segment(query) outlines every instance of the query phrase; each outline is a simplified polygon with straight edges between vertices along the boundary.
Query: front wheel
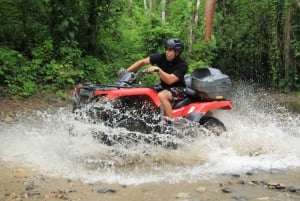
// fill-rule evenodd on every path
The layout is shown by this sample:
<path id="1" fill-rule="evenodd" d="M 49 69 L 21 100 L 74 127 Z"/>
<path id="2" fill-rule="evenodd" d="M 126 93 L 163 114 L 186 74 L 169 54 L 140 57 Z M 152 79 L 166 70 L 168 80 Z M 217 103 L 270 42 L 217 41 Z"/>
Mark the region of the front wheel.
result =
<path id="1" fill-rule="evenodd" d="M 116 127 L 122 127 L 129 131 L 139 132 L 144 133 L 149 133 L 150 131 L 147 125 L 143 120 L 134 118 L 126 118 L 121 120 L 113 126 Z"/>
<path id="2" fill-rule="evenodd" d="M 201 118 L 199 123 L 205 127 L 207 129 L 217 136 L 220 136 L 222 133 L 226 131 L 226 129 L 223 123 L 219 120 L 213 117 L 207 116 Z"/>

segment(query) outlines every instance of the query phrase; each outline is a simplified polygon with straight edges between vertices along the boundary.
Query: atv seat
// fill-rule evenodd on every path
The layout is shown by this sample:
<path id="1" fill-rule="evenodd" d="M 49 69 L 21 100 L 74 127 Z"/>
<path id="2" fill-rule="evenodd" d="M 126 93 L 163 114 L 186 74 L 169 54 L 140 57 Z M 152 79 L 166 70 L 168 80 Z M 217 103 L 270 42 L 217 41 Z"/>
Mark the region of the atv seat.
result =
<path id="1" fill-rule="evenodd" d="M 173 103 L 172 108 L 175 109 L 182 107 L 186 105 L 187 105 L 192 102 L 192 99 L 188 97 L 184 98 L 184 99 Z"/>
<path id="2" fill-rule="evenodd" d="M 189 104 L 195 100 L 196 98 L 196 93 L 193 89 L 186 87 L 184 90 L 185 94 L 185 98 L 181 100 L 177 101 L 174 102 L 172 106 L 173 109 L 176 109 L 184 106 Z"/>

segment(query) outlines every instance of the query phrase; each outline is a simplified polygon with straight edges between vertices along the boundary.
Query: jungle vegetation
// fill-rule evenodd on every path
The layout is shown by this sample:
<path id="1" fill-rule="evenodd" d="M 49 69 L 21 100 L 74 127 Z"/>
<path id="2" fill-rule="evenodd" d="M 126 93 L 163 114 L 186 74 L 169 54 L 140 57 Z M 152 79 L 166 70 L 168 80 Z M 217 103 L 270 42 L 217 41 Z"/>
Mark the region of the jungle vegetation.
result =
<path id="1" fill-rule="evenodd" d="M 212 33 L 208 36 L 206 31 L 205 4 L 215 0 L 101 0 L 0 0 L 0 96 L 9 95 L 19 97 L 33 96 L 42 90 L 54 91 L 59 94 L 79 83 L 87 81 L 98 83 L 111 83 L 116 80 L 118 70 L 122 67 L 127 67 L 135 61 L 155 52 L 164 51 L 163 47 L 165 40 L 171 37 L 181 38 L 185 45 L 183 56 L 188 62 L 190 71 L 197 67 L 210 66 L 218 68 L 235 80 L 241 80 L 258 83 L 264 87 L 274 89 L 281 92 L 294 92 L 300 90 L 300 0 L 218 0 L 214 12 Z M 146 82 L 153 83 L 153 77 Z"/>

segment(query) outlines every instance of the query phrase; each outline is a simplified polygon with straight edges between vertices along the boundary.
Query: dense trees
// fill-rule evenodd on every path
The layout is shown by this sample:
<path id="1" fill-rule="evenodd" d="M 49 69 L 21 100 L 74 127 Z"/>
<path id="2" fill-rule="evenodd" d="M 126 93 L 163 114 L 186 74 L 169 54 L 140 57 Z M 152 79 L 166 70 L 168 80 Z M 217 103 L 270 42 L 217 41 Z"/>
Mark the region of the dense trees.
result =
<path id="1" fill-rule="evenodd" d="M 249 1 L 243 0 L 239 1 L 227 0 L 218 0 L 217 23 L 216 34 L 218 41 L 214 63 L 216 65 L 229 67 L 232 75 L 236 77 L 241 77 L 248 80 L 251 79 L 257 82 L 259 81 L 270 86 L 286 91 L 295 90 L 299 90 L 300 67 L 299 63 L 300 41 L 300 28 L 298 20 L 300 16 L 300 2 L 296 0 L 264 1 Z"/>
<path id="2" fill-rule="evenodd" d="M 300 90 L 300 28 L 298 20 L 300 16 L 300 0 L 266 0 L 256 1 L 242 0 L 238 1 L 230 0 L 218 0 L 215 6 L 215 0 L 146 0 L 142 1 L 124 0 L 105 1 L 93 0 L 43 0 L 39 1 L 29 0 L 0 0 L 0 94 L 9 93 L 14 95 L 29 96 L 40 90 L 51 90 L 58 91 L 71 87 L 81 81 L 86 81 L 109 83 L 115 79 L 117 70 L 122 66 L 127 66 L 137 59 L 141 58 L 151 53 L 163 50 L 163 42 L 170 37 L 179 37 L 185 42 L 186 50 L 183 55 L 188 61 L 191 69 L 200 66 L 216 66 L 229 74 L 232 78 L 250 80 L 285 91 L 291 91 Z M 206 22 L 210 20 L 204 10 L 206 5 L 213 5 L 209 8 L 215 9 L 212 33 L 207 29 Z"/>

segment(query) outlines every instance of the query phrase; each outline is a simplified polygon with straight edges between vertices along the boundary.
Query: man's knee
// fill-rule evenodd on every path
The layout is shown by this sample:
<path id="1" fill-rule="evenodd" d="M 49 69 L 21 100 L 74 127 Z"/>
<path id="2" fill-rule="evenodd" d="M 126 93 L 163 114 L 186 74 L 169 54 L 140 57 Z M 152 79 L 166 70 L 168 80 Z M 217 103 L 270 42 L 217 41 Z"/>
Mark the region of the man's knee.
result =
<path id="1" fill-rule="evenodd" d="M 160 92 L 159 91 L 158 96 L 159 100 L 171 100 L 172 98 L 171 92 L 167 90 L 164 90 Z"/>

